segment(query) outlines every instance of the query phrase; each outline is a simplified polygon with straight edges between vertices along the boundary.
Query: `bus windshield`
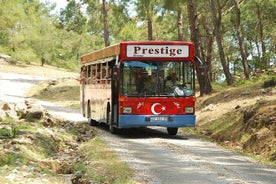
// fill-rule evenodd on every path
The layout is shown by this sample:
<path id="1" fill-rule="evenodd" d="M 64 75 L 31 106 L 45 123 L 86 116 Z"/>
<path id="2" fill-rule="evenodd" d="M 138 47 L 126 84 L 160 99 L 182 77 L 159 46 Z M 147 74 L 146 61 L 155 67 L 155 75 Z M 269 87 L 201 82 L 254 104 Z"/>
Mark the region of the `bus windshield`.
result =
<path id="1" fill-rule="evenodd" d="M 190 96 L 194 95 L 194 80 L 193 76 L 194 70 L 193 65 L 191 61 L 123 61 L 121 67 L 121 85 L 120 83 L 121 91 L 120 89 L 121 95 L 132 97 L 143 96 L 176 96 Z"/>

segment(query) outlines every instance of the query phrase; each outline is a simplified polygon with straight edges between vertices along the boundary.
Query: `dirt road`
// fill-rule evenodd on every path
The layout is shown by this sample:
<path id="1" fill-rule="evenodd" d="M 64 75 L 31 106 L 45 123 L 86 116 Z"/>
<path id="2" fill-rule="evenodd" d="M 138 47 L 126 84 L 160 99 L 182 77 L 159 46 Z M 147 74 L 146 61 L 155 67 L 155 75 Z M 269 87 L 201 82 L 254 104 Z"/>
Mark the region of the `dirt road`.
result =
<path id="1" fill-rule="evenodd" d="M 276 168 L 264 166 L 253 161 L 246 157 L 230 152 L 219 147 L 214 144 L 185 134 L 180 132 L 177 136 L 168 136 L 165 130 L 161 128 L 151 129 L 130 129 L 126 131 L 122 131 L 120 135 L 112 135 L 104 127 L 96 127 L 101 136 L 120 157 L 132 167 L 136 172 L 137 180 L 141 183 L 165 183 L 163 184 L 172 183 L 176 184 L 191 183 L 238 183 L 245 184 L 258 183 L 271 184 L 276 182 Z M 30 76 L 0 73 L 0 100 L 16 102 L 25 98 L 24 94 L 29 87 L 43 79 Z M 52 112 L 76 121 L 85 122 L 85 121 L 78 112 L 69 110 L 65 111 L 61 108 L 46 102 L 41 102 L 43 106 Z"/>

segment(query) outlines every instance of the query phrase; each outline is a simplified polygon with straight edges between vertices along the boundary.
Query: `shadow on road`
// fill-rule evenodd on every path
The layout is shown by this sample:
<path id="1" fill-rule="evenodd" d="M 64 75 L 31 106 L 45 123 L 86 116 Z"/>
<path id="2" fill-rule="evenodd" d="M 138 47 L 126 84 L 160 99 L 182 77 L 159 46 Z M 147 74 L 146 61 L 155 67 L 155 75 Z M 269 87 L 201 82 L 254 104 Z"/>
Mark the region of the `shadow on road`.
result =
<path id="1" fill-rule="evenodd" d="M 157 127 L 153 127 L 149 128 L 145 127 L 142 127 L 138 128 L 129 128 L 119 129 L 117 134 L 115 135 L 121 138 L 134 139 L 160 138 L 169 139 L 188 140 L 189 138 L 188 136 L 182 133 L 177 133 L 179 134 L 174 136 L 172 135 L 168 135 L 166 129 L 167 128 Z M 93 127 L 106 131 L 106 132 L 111 134 L 107 125 L 102 123 L 101 123 L 98 125 Z"/>

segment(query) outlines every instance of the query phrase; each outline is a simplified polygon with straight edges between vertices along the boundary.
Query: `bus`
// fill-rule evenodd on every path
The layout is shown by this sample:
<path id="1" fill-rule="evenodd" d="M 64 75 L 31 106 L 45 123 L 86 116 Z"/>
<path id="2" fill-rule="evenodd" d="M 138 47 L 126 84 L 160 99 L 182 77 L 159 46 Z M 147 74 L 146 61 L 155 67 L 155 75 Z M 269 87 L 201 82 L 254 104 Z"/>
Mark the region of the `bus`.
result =
<path id="1" fill-rule="evenodd" d="M 170 41 L 126 41 L 81 56 L 80 85 L 80 94 L 81 112 L 84 117 L 88 118 L 88 122 L 92 125 L 99 123 L 106 123 L 111 133 L 116 133 L 121 129 L 140 127 L 145 127 L 158 126 L 167 128 L 168 135 L 176 135 L 178 131 L 179 127 L 194 127 L 196 122 L 195 109 L 195 66 L 194 45 L 192 42 Z"/>

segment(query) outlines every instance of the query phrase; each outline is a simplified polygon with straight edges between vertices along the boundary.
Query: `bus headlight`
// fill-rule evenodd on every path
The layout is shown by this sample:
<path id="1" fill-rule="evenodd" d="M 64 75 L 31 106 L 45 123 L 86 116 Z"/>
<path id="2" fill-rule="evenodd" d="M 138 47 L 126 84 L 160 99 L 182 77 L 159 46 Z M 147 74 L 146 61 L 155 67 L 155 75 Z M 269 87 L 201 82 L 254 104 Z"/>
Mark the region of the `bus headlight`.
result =
<path id="1" fill-rule="evenodd" d="M 123 113 L 128 114 L 132 113 L 132 108 L 130 107 L 123 107 Z"/>
<path id="2" fill-rule="evenodd" d="M 188 114 L 194 113 L 194 107 L 185 107 L 184 112 Z"/>

